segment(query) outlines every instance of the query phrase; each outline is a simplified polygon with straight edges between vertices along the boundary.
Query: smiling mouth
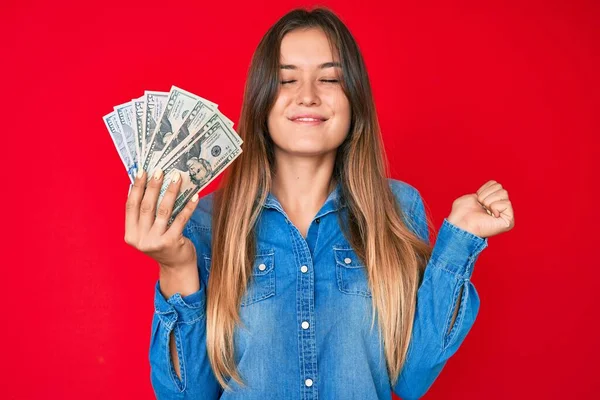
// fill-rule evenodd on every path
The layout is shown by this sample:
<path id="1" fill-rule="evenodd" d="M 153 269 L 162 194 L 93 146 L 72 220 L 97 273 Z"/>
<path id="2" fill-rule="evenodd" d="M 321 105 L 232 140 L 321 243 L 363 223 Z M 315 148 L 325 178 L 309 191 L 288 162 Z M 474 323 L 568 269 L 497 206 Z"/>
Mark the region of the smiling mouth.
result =
<path id="1" fill-rule="evenodd" d="M 295 119 L 291 119 L 292 122 L 303 125 L 307 125 L 311 126 L 314 125 L 318 125 L 327 121 L 326 119 L 310 118 L 297 118 Z"/>

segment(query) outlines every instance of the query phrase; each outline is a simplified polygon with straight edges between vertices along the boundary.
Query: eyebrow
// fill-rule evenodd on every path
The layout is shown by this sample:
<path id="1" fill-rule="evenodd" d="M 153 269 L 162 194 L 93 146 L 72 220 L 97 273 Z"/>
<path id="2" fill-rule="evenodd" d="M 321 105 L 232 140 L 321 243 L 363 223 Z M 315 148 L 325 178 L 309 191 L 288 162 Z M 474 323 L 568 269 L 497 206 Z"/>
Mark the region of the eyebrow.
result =
<path id="1" fill-rule="evenodd" d="M 322 64 L 321 64 L 317 67 L 320 69 L 331 68 L 336 67 L 341 68 L 341 64 L 338 62 L 327 62 Z M 280 64 L 280 69 L 291 70 L 297 70 L 298 68 L 297 66 L 290 64 L 282 64 L 281 66 Z"/>

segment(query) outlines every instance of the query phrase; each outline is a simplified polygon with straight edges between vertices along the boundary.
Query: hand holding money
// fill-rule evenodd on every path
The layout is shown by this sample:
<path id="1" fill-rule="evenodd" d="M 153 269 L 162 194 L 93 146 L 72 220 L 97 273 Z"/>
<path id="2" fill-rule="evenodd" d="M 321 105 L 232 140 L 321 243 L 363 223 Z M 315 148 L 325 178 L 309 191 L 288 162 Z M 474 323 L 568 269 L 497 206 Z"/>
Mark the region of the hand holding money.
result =
<path id="1" fill-rule="evenodd" d="M 191 216 L 198 203 L 198 194 L 194 195 L 169 226 L 174 204 L 181 186 L 181 180 L 174 174 L 157 209 L 157 201 L 159 192 L 163 184 L 163 175 L 159 168 L 147 184 L 146 175 L 143 171 L 136 176 L 127 200 L 126 207 L 125 242 L 156 260 L 163 268 L 183 268 L 187 266 L 196 270 L 197 257 L 193 243 L 182 234 L 184 227 Z"/>
<path id="2" fill-rule="evenodd" d="M 114 111 L 102 117 L 132 183 L 138 171 L 145 171 L 148 183 L 156 170 L 161 169 L 165 176 L 156 201 L 161 202 L 174 175 L 180 179 L 178 192 L 173 207 L 169 223 L 178 215 L 194 195 L 203 189 L 240 155 L 242 141 L 233 128 L 233 123 L 218 110 L 218 105 L 205 99 L 177 87 L 173 86 L 169 92 L 145 91 L 144 96 L 114 107 Z"/>

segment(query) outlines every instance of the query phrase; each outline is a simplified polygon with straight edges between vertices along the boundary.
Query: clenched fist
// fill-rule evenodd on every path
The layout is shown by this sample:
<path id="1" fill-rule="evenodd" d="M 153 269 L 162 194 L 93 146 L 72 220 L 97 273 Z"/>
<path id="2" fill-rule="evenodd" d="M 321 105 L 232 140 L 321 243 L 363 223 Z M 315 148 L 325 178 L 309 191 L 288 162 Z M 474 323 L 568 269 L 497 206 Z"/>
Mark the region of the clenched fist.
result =
<path id="1" fill-rule="evenodd" d="M 503 188 L 501 184 L 493 180 L 490 180 L 480 187 L 476 193 L 469 194 L 459 197 L 453 202 L 451 212 L 447 220 L 460 228 L 480 237 L 485 238 L 493 236 L 511 230 L 514 226 L 514 213 L 512 205 L 509 199 L 507 190 Z"/>

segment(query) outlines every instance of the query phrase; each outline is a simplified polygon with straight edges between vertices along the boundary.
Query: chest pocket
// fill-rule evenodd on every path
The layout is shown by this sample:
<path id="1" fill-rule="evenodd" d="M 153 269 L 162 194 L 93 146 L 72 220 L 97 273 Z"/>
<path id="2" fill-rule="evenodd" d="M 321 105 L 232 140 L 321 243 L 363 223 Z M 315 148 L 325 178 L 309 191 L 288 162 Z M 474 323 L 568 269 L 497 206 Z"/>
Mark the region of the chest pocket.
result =
<path id="1" fill-rule="evenodd" d="M 345 248 L 334 246 L 333 248 L 336 264 L 336 277 L 338 287 L 340 291 L 346 294 L 357 295 L 367 297 L 372 297 L 372 293 L 369 287 L 366 267 L 360 260 L 352 248 Z"/>
<path id="2" fill-rule="evenodd" d="M 252 275 L 248 284 L 247 292 L 242 297 L 241 302 L 241 306 L 246 306 L 263 300 L 276 295 L 274 261 L 275 257 L 273 249 L 259 251 L 255 256 L 252 271 Z M 204 256 L 206 269 L 208 275 L 210 272 L 210 257 Z"/>

